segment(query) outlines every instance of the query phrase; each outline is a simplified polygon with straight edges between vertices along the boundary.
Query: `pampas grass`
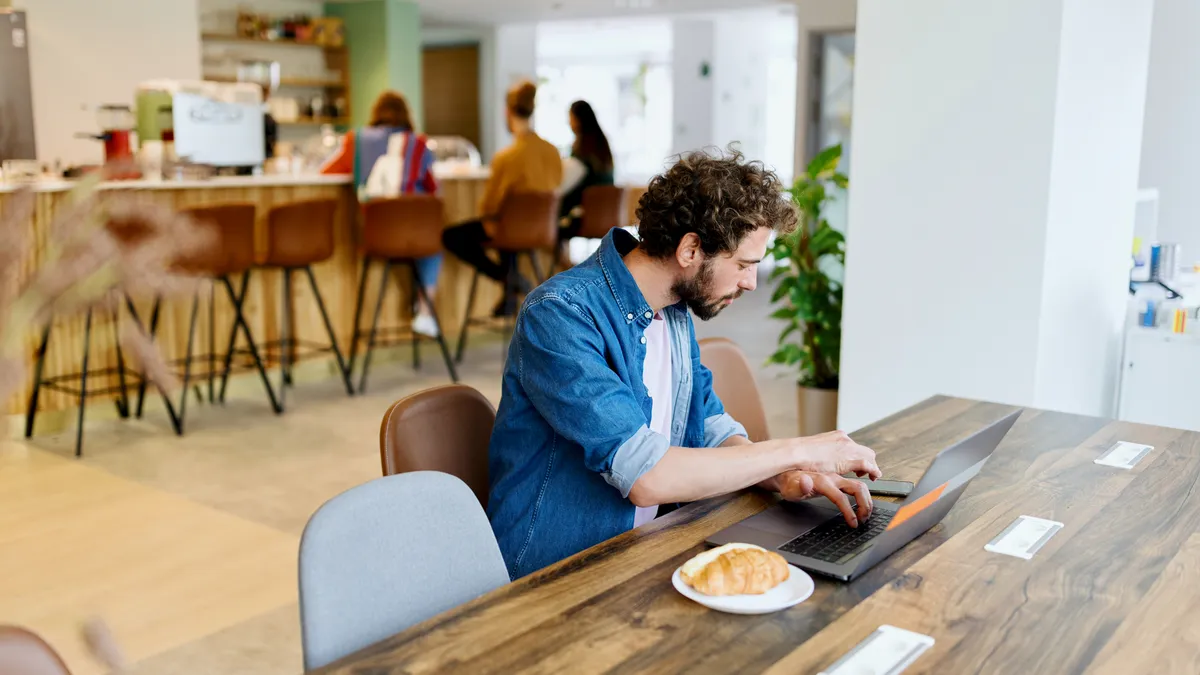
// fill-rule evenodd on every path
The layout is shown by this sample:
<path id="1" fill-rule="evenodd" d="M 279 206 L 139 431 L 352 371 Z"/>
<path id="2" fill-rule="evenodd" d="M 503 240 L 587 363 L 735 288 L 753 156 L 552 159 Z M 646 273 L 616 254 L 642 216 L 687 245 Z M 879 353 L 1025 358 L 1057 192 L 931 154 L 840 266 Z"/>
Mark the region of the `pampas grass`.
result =
<path id="1" fill-rule="evenodd" d="M 13 194 L 0 222 L 0 401 L 17 391 L 28 374 L 23 346 L 28 333 L 56 316 L 90 308 L 103 308 L 116 313 L 126 296 L 173 295 L 197 291 L 207 281 L 178 274 L 172 268 L 175 261 L 213 244 L 208 231 L 181 214 L 132 189 L 98 191 L 100 176 L 95 174 L 73 188 L 49 225 L 45 253 L 31 276 L 22 283 L 20 271 L 33 245 L 30 218 L 34 212 L 35 194 L 27 188 Z M 178 384 L 150 337 L 129 318 L 122 319 L 121 341 L 148 380 L 163 388 L 174 388 Z M 136 224 L 138 236 L 119 238 L 108 225 L 112 222 Z"/>

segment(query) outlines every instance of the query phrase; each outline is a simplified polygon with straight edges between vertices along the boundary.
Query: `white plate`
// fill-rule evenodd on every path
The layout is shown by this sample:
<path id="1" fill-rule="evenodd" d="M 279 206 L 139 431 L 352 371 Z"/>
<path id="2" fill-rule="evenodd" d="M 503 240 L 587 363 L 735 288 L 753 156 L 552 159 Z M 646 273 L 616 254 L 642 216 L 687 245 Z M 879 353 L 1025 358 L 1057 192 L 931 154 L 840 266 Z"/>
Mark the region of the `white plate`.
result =
<path id="1" fill-rule="evenodd" d="M 815 590 L 814 580 L 805 572 L 789 563 L 790 574 L 788 579 L 766 593 L 757 595 L 710 596 L 699 592 L 687 585 L 681 578 L 680 568 L 675 571 L 672 577 L 672 582 L 676 590 L 686 597 L 704 606 L 720 611 L 737 614 L 762 614 L 774 612 L 794 606 L 809 598 Z"/>

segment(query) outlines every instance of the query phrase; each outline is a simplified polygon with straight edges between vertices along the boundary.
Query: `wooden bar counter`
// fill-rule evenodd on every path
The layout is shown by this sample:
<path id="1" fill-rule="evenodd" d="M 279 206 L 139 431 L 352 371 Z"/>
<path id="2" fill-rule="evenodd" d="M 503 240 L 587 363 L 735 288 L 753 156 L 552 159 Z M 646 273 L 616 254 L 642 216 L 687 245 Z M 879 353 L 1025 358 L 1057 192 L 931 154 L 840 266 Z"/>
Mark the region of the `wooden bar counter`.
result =
<path id="1" fill-rule="evenodd" d="M 251 202 L 257 206 L 259 248 L 269 208 L 306 199 L 338 199 L 336 251 L 333 257 L 314 268 L 342 349 L 348 349 L 361 263 L 356 248 L 357 208 L 349 177 L 313 175 L 224 178 L 179 182 L 118 181 L 102 184 L 101 190 L 135 190 L 177 208 Z M 244 310 L 258 343 L 279 338 L 280 274 L 255 271 Z M 453 347 L 474 270 L 446 253 L 436 302 L 440 319 Z M 20 278 L 26 280 L 37 270 L 45 251 L 49 225 L 68 194 L 68 183 L 49 183 L 36 187 L 36 210 L 28 226 L 35 241 L 30 256 L 21 267 Z M 49 348 L 45 375 L 51 376 L 80 370 L 85 319 L 81 316 L 57 317 Z M 438 177 L 447 225 L 474 218 L 487 173 L 485 169 L 472 174 Z M 184 356 L 192 297 L 174 297 L 165 302 L 158 332 L 159 348 L 168 359 Z M 297 337 L 316 342 L 328 342 L 307 283 L 294 283 Z M 90 370 L 116 366 L 113 335 L 108 320 L 98 316 L 93 322 Z M 232 310 L 223 289 L 217 287 L 214 326 L 218 351 L 223 351 L 232 320 Z M 380 325 L 394 324 L 409 315 L 407 298 L 391 286 Z M 76 397 L 50 390 L 42 390 L 39 411 L 69 410 L 79 405 Z M 208 352 L 208 295 L 205 291 L 198 321 L 195 353 Z M 478 315 L 486 315 L 500 296 L 497 284 L 484 282 L 475 306 Z M 31 384 L 28 377 L 25 386 L 6 402 L 5 413 L 25 413 Z M 33 364 L 41 328 L 30 325 L 27 341 L 27 361 Z M 381 271 L 372 271 L 365 307 L 373 307 Z M 134 298 L 142 321 L 148 321 L 153 298 Z M 0 214 L 12 197 L 12 189 L 0 187 Z M 433 346 L 428 346 L 427 368 L 441 367 Z M 370 313 L 365 313 L 364 324 L 369 326 Z"/>

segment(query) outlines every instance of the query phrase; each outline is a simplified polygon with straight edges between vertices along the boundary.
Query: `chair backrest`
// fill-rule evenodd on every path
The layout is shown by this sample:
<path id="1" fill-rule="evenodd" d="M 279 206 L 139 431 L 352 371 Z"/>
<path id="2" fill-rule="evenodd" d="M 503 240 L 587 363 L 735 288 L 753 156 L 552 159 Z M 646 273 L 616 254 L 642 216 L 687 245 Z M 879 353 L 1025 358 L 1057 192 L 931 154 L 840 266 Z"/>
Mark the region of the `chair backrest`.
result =
<path id="1" fill-rule="evenodd" d="M 256 206 L 252 203 L 239 203 L 182 209 L 181 213 L 191 218 L 198 228 L 210 230 L 213 242 L 205 250 L 192 252 L 182 258 L 177 264 L 185 272 L 215 276 L 238 274 L 254 265 Z"/>
<path id="2" fill-rule="evenodd" d="M 751 441 L 758 442 L 771 439 L 762 400 L 750 362 L 737 344 L 725 338 L 707 338 L 699 341 L 701 361 L 713 374 L 713 389 L 725 408 L 726 412 L 745 427 Z"/>
<path id="3" fill-rule="evenodd" d="M 407 259 L 411 260 L 437 254 L 442 251 L 441 237 L 444 227 L 444 206 L 441 199 L 433 195 L 411 194 L 389 199 L 372 200 L 365 203 L 363 209 L 362 245 L 364 254 L 374 258 Z"/>
<path id="4" fill-rule="evenodd" d="M 335 199 L 318 199 L 291 203 L 274 207 L 267 214 L 267 251 L 264 265 L 276 267 L 296 267 L 313 264 L 329 259 L 334 254 L 335 238 L 335 221 L 339 202 Z"/>
<path id="5" fill-rule="evenodd" d="M 489 488 L 488 449 L 496 413 L 490 401 L 472 387 L 457 384 L 436 387 L 413 394 L 394 403 L 384 415 L 380 430 L 380 450 L 383 476 L 414 471 L 438 471 L 456 476 L 467 484 L 486 509 Z"/>
<path id="6" fill-rule="evenodd" d="M 16 626 L 0 625 L 0 675 L 70 675 L 70 671 L 56 651 L 38 635 L 26 629 Z"/>
<path id="7" fill-rule="evenodd" d="M 595 239 L 602 238 L 614 227 L 624 227 L 627 223 L 627 210 L 626 200 L 627 192 L 624 187 L 612 186 L 591 186 L 583 191 L 581 204 L 583 211 L 580 230 L 576 236 Z"/>
<path id="8" fill-rule="evenodd" d="M 306 525 L 299 549 L 299 597 L 305 670 L 320 667 L 508 583 L 508 573 L 486 515 L 467 485 L 457 478 L 440 472 L 413 472 L 376 479 L 338 495 L 319 508 Z"/>
<path id="9" fill-rule="evenodd" d="M 497 231 L 489 245 L 499 250 L 511 252 L 550 248 L 557 244 L 558 226 L 557 222 L 559 197 L 551 192 L 512 193 L 506 197 L 501 209 Z"/>

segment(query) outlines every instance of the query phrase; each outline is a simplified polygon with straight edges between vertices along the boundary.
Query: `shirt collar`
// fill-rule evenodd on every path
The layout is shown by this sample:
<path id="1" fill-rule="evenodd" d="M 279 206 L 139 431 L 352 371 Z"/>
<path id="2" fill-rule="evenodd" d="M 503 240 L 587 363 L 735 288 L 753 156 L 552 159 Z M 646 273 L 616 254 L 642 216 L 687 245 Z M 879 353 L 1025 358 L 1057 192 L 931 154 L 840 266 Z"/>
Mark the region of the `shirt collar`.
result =
<path id="1" fill-rule="evenodd" d="M 629 324 L 637 323 L 643 326 L 647 325 L 653 316 L 652 311 L 623 260 L 623 255 L 633 250 L 637 245 L 637 239 L 627 231 L 619 228 L 613 228 L 602 240 L 598 254 L 598 261 L 623 319 Z"/>

